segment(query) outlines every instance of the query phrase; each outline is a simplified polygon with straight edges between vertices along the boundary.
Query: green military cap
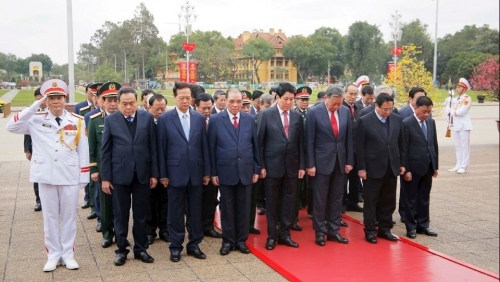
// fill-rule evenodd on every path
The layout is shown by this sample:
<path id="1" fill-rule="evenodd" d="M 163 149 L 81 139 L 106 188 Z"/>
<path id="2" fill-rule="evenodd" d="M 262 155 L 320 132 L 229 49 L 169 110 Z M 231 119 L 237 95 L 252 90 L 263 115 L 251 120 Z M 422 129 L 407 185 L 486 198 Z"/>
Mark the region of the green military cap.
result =
<path id="1" fill-rule="evenodd" d="M 97 93 L 98 96 L 103 96 L 103 98 L 110 97 L 117 97 L 118 92 L 121 87 L 121 84 L 117 82 L 107 82 L 101 85 Z"/>
<path id="2" fill-rule="evenodd" d="M 303 87 L 298 88 L 295 95 L 295 98 L 300 99 L 309 99 L 311 94 L 312 94 L 312 90 L 311 88 L 307 86 L 303 86 Z"/>
<path id="3" fill-rule="evenodd" d="M 92 94 L 97 95 L 97 93 L 99 89 L 103 84 L 104 83 L 97 82 L 99 83 L 95 83 L 88 85 L 88 89 L 90 89 Z"/>

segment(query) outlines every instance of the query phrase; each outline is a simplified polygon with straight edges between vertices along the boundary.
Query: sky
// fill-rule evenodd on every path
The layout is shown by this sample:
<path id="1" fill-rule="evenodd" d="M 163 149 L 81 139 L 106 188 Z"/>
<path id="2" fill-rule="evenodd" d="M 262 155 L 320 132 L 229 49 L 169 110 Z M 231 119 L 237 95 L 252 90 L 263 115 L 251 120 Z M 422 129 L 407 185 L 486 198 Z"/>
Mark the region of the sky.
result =
<path id="1" fill-rule="evenodd" d="M 270 28 L 281 29 L 288 36 L 300 34 L 306 36 L 313 33 L 315 29 L 324 26 L 338 29 L 342 35 L 347 34 L 349 26 L 356 21 L 363 21 L 377 25 L 382 32 L 386 41 L 391 39 L 391 27 L 392 17 L 396 12 L 401 15 L 400 22 L 410 22 L 417 19 L 428 25 L 428 30 L 433 41 L 436 19 L 436 4 L 438 4 L 438 37 L 457 32 L 467 25 L 481 26 L 486 24 L 495 29 L 499 29 L 499 0 L 468 1 L 464 0 L 359 0 L 342 1 L 322 0 L 289 0 L 285 1 L 253 0 L 248 1 L 234 0 L 191 0 L 189 4 L 194 6 L 194 13 L 198 15 L 192 29 L 205 31 L 214 30 L 220 31 L 224 36 L 236 37 L 244 31 L 259 29 L 268 32 Z M 54 63 L 63 64 L 68 63 L 67 2 L 72 0 L 23 0 L 12 1 L 0 0 L 0 52 L 13 54 L 23 58 L 40 53 L 48 54 Z M 76 63 L 76 54 L 81 43 L 90 43 L 90 38 L 106 21 L 119 22 L 133 18 L 134 12 L 140 2 L 144 2 L 147 8 L 154 16 L 159 35 L 167 42 L 171 36 L 179 31 L 179 20 L 178 15 L 181 11 L 181 5 L 186 5 L 186 0 L 141 0 L 73 0 L 72 4 L 74 53 Z"/>

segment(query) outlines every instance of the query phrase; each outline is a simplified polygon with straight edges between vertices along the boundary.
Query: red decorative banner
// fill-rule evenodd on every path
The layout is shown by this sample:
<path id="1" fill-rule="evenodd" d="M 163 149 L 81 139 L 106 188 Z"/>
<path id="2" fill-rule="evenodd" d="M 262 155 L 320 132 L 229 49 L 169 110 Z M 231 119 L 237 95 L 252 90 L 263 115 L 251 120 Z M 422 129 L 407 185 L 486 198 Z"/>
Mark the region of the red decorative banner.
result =
<path id="1" fill-rule="evenodd" d="M 189 83 L 196 83 L 197 79 L 197 66 L 196 62 L 189 62 Z"/>
<path id="2" fill-rule="evenodd" d="M 393 73 L 395 70 L 395 65 L 392 63 L 388 63 L 387 72 L 389 74 Z"/>
<path id="3" fill-rule="evenodd" d="M 196 45 L 195 43 L 191 43 L 183 42 L 182 45 L 185 51 L 190 52 L 191 52 L 195 49 Z"/>
<path id="4" fill-rule="evenodd" d="M 400 46 L 396 47 L 398 48 L 391 48 L 391 52 L 392 54 L 397 56 L 401 55 L 402 51 L 402 47 Z"/>
<path id="5" fill-rule="evenodd" d="M 179 62 L 179 74 L 180 74 L 179 78 L 180 82 L 187 82 L 187 62 Z"/>

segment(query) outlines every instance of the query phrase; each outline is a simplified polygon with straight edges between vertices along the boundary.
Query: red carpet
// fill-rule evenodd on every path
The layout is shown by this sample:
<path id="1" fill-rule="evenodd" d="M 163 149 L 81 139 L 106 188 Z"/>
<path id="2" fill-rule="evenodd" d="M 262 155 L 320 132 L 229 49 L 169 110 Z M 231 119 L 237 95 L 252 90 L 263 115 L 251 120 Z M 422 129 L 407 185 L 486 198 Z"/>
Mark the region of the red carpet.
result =
<path id="1" fill-rule="evenodd" d="M 278 244 L 272 252 L 265 249 L 265 245 L 267 237 L 266 217 L 257 215 L 256 226 L 263 233 L 259 235 L 250 235 L 247 244 L 252 253 L 290 281 L 420 281 L 499 281 L 498 275 L 434 251 L 407 239 L 401 237 L 399 242 L 390 242 L 381 238 L 376 246 L 365 242 L 362 222 L 344 215 L 344 219 L 350 226 L 346 228 L 341 228 L 340 234 L 349 239 L 349 244 L 345 245 L 329 241 L 322 247 L 315 245 L 312 223 L 304 209 L 300 213 L 299 224 L 305 229 L 300 232 L 292 231 L 292 239 L 301 246 L 297 249 Z M 216 214 L 216 224 L 219 228 L 220 216 Z"/>

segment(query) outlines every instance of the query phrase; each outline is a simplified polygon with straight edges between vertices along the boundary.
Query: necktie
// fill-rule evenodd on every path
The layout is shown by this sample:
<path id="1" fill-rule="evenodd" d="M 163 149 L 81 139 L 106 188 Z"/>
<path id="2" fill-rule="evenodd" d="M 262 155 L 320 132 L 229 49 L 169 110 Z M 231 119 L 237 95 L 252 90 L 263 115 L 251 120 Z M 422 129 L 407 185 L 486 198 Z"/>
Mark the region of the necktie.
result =
<path id="1" fill-rule="evenodd" d="M 355 114 L 354 110 L 354 106 L 352 105 L 350 105 L 351 116 L 354 118 Z"/>
<path id="2" fill-rule="evenodd" d="M 59 126 L 61 122 L 61 118 L 60 117 L 56 117 L 55 119 L 58 124 Z"/>
<path id="3" fill-rule="evenodd" d="M 206 122 L 206 130 L 208 130 L 209 120 L 207 117 Z"/>
<path id="4" fill-rule="evenodd" d="M 381 118 L 381 122 L 384 123 L 386 123 L 386 118 Z"/>
<path id="5" fill-rule="evenodd" d="M 133 117 L 132 116 L 128 116 L 127 118 L 126 116 L 126 120 L 129 122 L 132 122 L 133 121 Z"/>
<path id="6" fill-rule="evenodd" d="M 233 125 L 237 130 L 238 126 L 238 123 L 237 118 L 238 120 L 237 116 L 233 116 Z"/>
<path id="7" fill-rule="evenodd" d="M 335 112 L 333 110 L 331 113 L 331 123 L 335 138 L 339 137 L 338 136 L 338 127 L 337 120 L 335 116 Z"/>
<path id="8" fill-rule="evenodd" d="M 425 138 L 427 141 L 427 127 L 425 121 L 420 121 L 421 125 L 421 128 L 423 132 Z"/>
<path id="9" fill-rule="evenodd" d="M 182 124 L 183 130 L 187 140 L 189 141 L 189 132 L 190 126 L 189 128 L 189 123 L 188 119 L 187 114 L 183 114 L 182 119 Z"/>
<path id="10" fill-rule="evenodd" d="M 289 122 L 288 115 L 287 111 L 285 111 L 283 112 L 284 118 L 284 128 L 285 134 L 288 139 L 289 136 Z"/>

